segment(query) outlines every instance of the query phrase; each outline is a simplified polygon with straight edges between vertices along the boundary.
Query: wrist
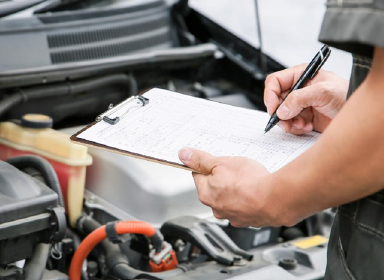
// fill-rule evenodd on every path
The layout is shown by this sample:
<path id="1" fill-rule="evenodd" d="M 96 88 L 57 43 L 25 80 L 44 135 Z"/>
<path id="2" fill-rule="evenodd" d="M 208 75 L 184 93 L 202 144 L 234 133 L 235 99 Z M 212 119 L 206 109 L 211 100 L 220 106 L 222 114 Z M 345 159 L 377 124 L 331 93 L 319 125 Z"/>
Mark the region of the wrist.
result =
<path id="1" fill-rule="evenodd" d="M 292 225 L 297 222 L 293 223 L 289 207 L 287 206 L 291 203 L 288 203 L 289 197 L 288 188 L 285 188 L 284 184 L 280 183 L 280 180 L 276 173 L 271 173 L 264 177 L 261 182 L 257 187 L 258 190 L 257 195 L 258 197 L 256 198 L 259 203 L 255 204 L 258 206 L 254 210 L 257 216 L 262 216 L 265 224 L 269 226 L 278 227 L 283 225 L 288 226 Z"/>
<path id="2" fill-rule="evenodd" d="M 289 173 L 283 172 L 279 170 L 265 178 L 265 183 L 263 186 L 264 195 L 263 204 L 263 211 L 270 221 L 273 221 L 272 226 L 286 226 L 288 227 L 293 226 L 305 218 L 311 215 L 307 213 L 308 208 L 303 207 L 303 199 L 306 195 L 300 193 L 306 189 L 301 187 L 299 182 L 297 181 L 297 177 Z"/>

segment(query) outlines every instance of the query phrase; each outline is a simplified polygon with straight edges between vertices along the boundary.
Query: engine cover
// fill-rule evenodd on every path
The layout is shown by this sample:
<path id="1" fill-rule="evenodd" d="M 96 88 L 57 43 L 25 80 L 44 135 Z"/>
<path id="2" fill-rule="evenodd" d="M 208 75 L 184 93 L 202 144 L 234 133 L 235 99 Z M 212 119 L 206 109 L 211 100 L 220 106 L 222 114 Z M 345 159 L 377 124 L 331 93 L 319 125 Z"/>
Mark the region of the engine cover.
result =
<path id="1" fill-rule="evenodd" d="M 57 222 L 57 212 L 53 209 L 57 209 L 58 197 L 56 193 L 39 181 L 20 171 L 18 169 L 7 163 L 0 161 L 0 260 L 0 265 L 5 265 L 19 260 L 28 258 L 32 256 L 34 246 L 38 243 L 48 243 L 56 230 Z M 60 215 L 65 215 L 62 211 Z"/>

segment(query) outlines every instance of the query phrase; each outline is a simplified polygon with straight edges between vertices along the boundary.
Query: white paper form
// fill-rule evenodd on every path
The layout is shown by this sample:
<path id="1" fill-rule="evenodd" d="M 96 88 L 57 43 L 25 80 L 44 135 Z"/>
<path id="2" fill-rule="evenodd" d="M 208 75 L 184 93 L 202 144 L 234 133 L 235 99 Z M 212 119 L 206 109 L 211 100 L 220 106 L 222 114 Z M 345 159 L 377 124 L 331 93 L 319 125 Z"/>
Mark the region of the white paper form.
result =
<path id="1" fill-rule="evenodd" d="M 118 123 L 113 126 L 102 120 L 76 137 L 100 144 L 173 163 L 182 164 L 178 157 L 179 150 L 184 147 L 191 147 L 205 151 L 215 156 L 241 156 L 253 159 L 261 163 L 271 172 L 275 171 L 289 162 L 305 151 L 313 144 L 320 134 L 313 132 L 301 136 L 297 136 L 285 133 L 276 127 L 264 135 L 264 129 L 269 119 L 269 115 L 263 112 L 231 106 L 160 89 L 153 89 L 142 95 L 149 99 L 149 103 L 143 107 L 134 102 L 121 108 L 109 117 L 120 116 L 124 115 Z"/>

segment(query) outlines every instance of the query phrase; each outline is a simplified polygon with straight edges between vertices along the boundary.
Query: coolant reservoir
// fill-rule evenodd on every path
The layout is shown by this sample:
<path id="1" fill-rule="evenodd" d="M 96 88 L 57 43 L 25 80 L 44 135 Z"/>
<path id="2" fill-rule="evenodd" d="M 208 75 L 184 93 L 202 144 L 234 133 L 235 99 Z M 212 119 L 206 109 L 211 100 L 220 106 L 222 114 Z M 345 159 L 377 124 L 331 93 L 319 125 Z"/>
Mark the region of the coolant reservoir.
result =
<path id="1" fill-rule="evenodd" d="M 75 226 L 77 219 L 81 216 L 83 201 L 85 183 L 86 167 L 92 163 L 92 157 L 88 154 L 87 147 L 78 145 L 70 142 L 68 135 L 50 128 L 52 121 L 49 117 L 43 115 L 29 114 L 22 118 L 21 124 L 17 124 L 13 122 L 4 122 L 0 123 L 0 159 L 5 160 L 9 158 L 21 155 L 31 154 L 41 156 L 51 163 L 57 173 L 64 197 L 66 209 L 71 225 Z"/>

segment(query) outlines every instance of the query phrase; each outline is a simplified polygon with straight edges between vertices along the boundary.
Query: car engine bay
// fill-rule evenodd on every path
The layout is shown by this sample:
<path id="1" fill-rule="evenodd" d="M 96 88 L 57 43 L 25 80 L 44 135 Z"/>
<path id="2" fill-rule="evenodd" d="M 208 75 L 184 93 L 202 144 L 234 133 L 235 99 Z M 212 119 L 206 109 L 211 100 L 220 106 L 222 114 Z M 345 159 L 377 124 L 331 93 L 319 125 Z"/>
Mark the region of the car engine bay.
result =
<path id="1" fill-rule="evenodd" d="M 282 65 L 188 6 L 188 1 L 181 0 L 172 2 L 160 0 L 135 1 L 70 0 L 66 1 L 38 1 L 18 11 L 16 5 L 0 11 L 0 256 L 0 279 L 15 280 L 29 279 L 33 280 L 162 279 L 294 279 L 309 280 L 322 279 L 325 271 L 327 238 L 333 217 L 332 210 L 310 217 L 293 227 L 235 228 L 226 221 L 215 219 L 211 210 L 199 201 L 190 172 L 74 144 L 69 141 L 69 136 L 83 128 L 109 107 L 150 88 L 159 87 L 184 94 L 265 112 L 263 101 L 264 80 L 269 73 L 284 69 Z"/>

